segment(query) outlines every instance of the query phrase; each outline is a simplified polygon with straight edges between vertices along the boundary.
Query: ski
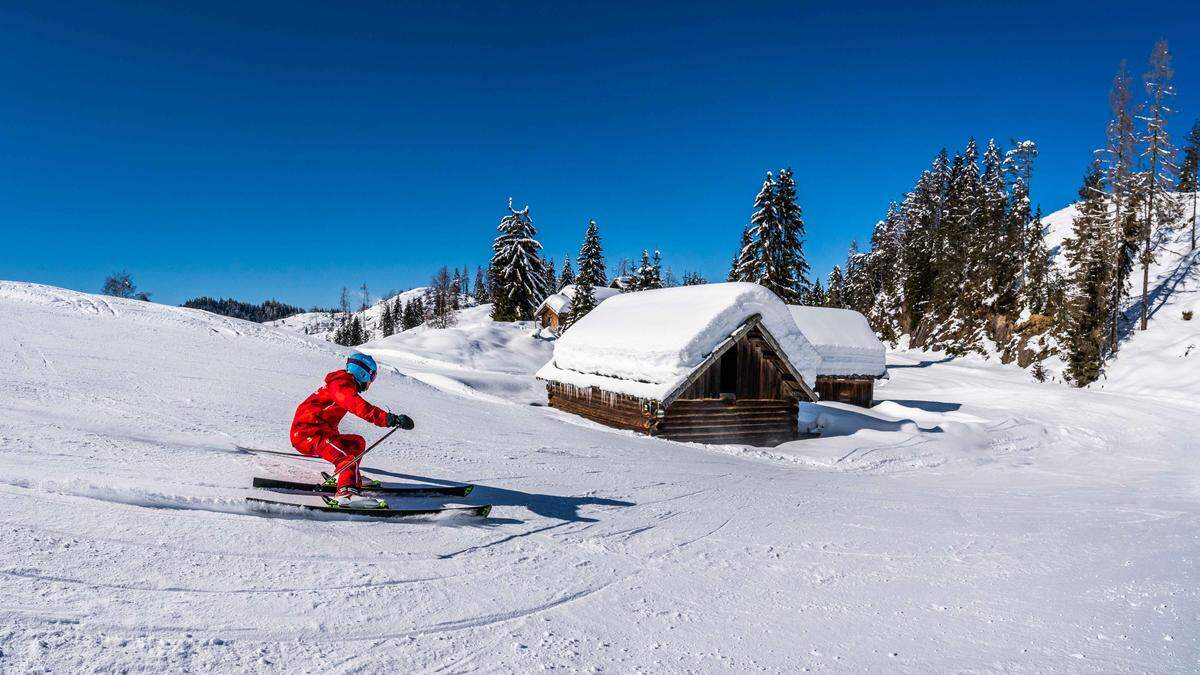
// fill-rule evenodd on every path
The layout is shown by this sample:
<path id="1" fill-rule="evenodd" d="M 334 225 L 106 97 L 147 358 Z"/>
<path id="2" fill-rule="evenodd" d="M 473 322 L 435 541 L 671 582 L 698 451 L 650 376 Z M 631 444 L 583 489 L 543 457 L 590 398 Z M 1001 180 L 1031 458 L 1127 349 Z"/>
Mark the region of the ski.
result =
<path id="1" fill-rule="evenodd" d="M 470 494 L 474 486 L 470 485 L 444 486 L 432 485 L 414 485 L 410 486 L 390 486 L 364 487 L 362 492 L 396 495 L 411 497 L 438 497 L 443 496 L 464 497 Z M 336 486 L 319 483 L 311 483 L 283 480 L 261 477 L 254 477 L 251 485 L 255 488 L 274 490 L 289 490 L 313 493 L 336 493 Z"/>
<path id="2" fill-rule="evenodd" d="M 490 513 L 492 505 L 457 505 L 441 507 L 400 509 L 390 508 L 349 508 L 335 506 L 299 503 L 247 497 L 247 501 L 260 504 L 296 508 L 310 511 L 382 518 L 394 518 L 455 513 L 486 518 Z"/>

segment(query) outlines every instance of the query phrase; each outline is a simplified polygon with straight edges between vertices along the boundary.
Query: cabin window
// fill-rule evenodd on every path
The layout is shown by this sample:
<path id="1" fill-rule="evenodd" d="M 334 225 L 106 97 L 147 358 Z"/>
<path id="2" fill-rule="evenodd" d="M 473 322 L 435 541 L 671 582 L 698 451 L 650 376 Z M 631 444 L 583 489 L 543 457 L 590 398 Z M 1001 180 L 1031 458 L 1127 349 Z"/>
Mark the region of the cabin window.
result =
<path id="1" fill-rule="evenodd" d="M 737 388 L 738 360 L 737 356 L 738 350 L 734 347 L 725 352 L 720 359 L 719 368 L 719 392 L 723 398 L 727 395 L 732 396 L 736 395 Z"/>

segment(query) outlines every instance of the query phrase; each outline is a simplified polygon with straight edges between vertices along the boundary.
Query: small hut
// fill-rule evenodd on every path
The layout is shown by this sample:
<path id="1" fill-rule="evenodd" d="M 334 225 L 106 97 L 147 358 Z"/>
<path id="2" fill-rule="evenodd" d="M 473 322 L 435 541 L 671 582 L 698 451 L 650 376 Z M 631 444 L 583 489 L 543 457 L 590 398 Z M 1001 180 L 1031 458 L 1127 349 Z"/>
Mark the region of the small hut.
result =
<path id="1" fill-rule="evenodd" d="M 789 309 L 798 327 L 821 356 L 816 375 L 816 389 L 822 401 L 833 401 L 867 407 L 872 406 L 875 381 L 887 377 L 885 358 L 886 349 L 862 314 L 853 310 L 789 305 Z"/>
<path id="2" fill-rule="evenodd" d="M 552 360 L 536 374 L 547 383 L 549 405 L 609 426 L 682 441 L 769 446 L 797 438 L 797 403 L 818 398 L 809 383 L 814 381 L 820 356 L 796 325 L 787 308 L 772 292 L 752 283 L 721 283 L 628 293 L 611 298 L 574 324 L 556 343 Z"/>
<path id="3" fill-rule="evenodd" d="M 571 310 L 576 288 L 574 284 L 567 284 L 559 291 L 545 298 L 535 310 L 534 314 L 541 326 L 557 332 L 563 319 Z M 597 305 L 607 299 L 619 294 L 621 291 L 615 288 L 599 287 L 592 290 Z"/>

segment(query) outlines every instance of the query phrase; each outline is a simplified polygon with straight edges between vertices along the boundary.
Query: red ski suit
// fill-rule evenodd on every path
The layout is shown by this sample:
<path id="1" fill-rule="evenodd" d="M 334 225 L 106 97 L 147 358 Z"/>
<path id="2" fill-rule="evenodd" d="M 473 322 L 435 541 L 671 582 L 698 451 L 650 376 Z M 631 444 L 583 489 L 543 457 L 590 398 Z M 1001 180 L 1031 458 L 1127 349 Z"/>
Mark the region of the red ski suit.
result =
<path id="1" fill-rule="evenodd" d="M 364 400 L 359 394 L 358 383 L 350 373 L 344 370 L 330 372 L 325 379 L 325 384 L 298 406 L 290 431 L 290 442 L 301 454 L 323 458 L 339 469 L 364 451 L 366 446 L 365 439 L 359 435 L 339 433 L 338 424 L 348 412 L 380 427 L 386 427 L 387 413 Z M 338 475 L 338 487 L 358 486 L 362 483 L 357 463 L 354 468 L 344 471 Z"/>

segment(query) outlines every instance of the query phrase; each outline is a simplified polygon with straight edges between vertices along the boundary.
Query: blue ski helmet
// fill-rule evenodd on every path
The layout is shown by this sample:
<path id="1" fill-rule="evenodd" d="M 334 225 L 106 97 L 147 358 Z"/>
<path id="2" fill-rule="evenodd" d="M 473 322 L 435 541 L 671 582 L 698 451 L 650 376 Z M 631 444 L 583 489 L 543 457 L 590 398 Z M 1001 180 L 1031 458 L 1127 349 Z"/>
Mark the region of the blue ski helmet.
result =
<path id="1" fill-rule="evenodd" d="M 367 385 L 375 380 L 378 372 L 376 362 L 371 356 L 360 353 L 354 353 L 348 357 L 345 370 L 354 376 L 354 377 L 360 384 Z"/>

